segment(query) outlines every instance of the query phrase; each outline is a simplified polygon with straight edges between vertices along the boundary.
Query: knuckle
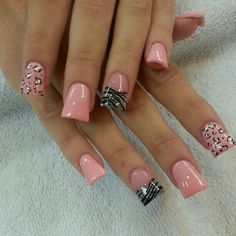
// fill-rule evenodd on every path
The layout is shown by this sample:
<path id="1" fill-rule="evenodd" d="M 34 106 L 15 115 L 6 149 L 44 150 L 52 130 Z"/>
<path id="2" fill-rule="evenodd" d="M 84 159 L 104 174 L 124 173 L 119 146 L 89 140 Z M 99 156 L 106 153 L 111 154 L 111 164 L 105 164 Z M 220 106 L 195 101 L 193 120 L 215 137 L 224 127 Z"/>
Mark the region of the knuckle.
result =
<path id="1" fill-rule="evenodd" d="M 124 61 L 126 65 L 131 65 L 132 68 L 134 64 L 135 65 L 136 65 L 138 60 L 137 49 L 136 51 L 131 47 L 129 46 L 133 44 L 129 44 L 128 40 L 121 43 L 114 49 L 112 53 L 114 56 L 113 56 L 118 63 L 124 64 Z"/>
<path id="2" fill-rule="evenodd" d="M 121 158 L 119 157 L 122 157 L 122 159 L 125 159 L 125 157 L 129 157 L 134 151 L 130 145 L 126 144 L 122 144 L 118 145 L 118 144 L 115 146 L 113 146 L 112 150 L 108 156 L 109 160 L 113 160 L 120 161 Z"/>
<path id="3" fill-rule="evenodd" d="M 31 29 L 30 28 L 28 35 L 28 39 L 31 43 L 31 45 L 33 41 L 33 45 L 35 42 L 39 42 L 40 46 L 41 45 L 48 42 L 49 40 L 50 42 L 50 36 L 48 32 L 40 28 L 36 28 L 38 27 Z"/>
<path id="4" fill-rule="evenodd" d="M 88 68 L 93 70 L 97 70 L 98 66 L 98 62 L 97 64 L 94 54 L 93 56 L 92 53 L 88 52 L 80 52 L 76 54 L 74 54 L 69 56 L 68 61 L 69 64 L 74 67 L 83 67 Z"/>
<path id="5" fill-rule="evenodd" d="M 60 149 L 65 155 L 69 153 L 72 150 L 77 147 L 78 147 L 78 144 L 81 143 L 81 140 L 78 140 L 78 139 L 75 134 L 76 133 L 71 133 L 67 132 L 66 135 L 64 132 L 62 136 L 61 134 L 59 138 L 58 136 L 57 143 Z"/>
<path id="6" fill-rule="evenodd" d="M 151 143 L 151 151 L 152 149 L 154 153 L 159 153 L 163 150 L 165 150 L 172 149 L 175 144 L 178 140 L 178 138 L 172 133 L 170 132 L 168 133 L 156 136 Z"/>
<path id="7" fill-rule="evenodd" d="M 158 1 L 160 8 L 164 10 L 165 11 L 170 12 L 174 12 L 174 1 L 172 0 L 158 0 Z"/>
<path id="8" fill-rule="evenodd" d="M 168 87 L 172 85 L 174 83 L 181 79 L 182 77 L 180 76 L 181 72 L 175 65 L 171 65 L 167 68 L 169 69 L 164 70 L 159 73 L 158 79 L 154 78 L 154 79 L 156 86 L 161 87 Z"/>
<path id="9" fill-rule="evenodd" d="M 201 97 L 197 95 L 198 96 L 189 97 L 191 98 L 187 99 L 187 102 L 186 107 L 185 105 L 182 111 L 184 115 L 185 114 L 186 117 L 192 117 L 194 113 L 195 114 L 201 112 L 205 104 L 205 101 Z"/>
<path id="10" fill-rule="evenodd" d="M 98 13 L 105 12 L 106 10 L 107 0 L 80 0 L 78 3 L 79 8 L 81 8 L 87 12 L 92 13 Z"/>
<path id="11" fill-rule="evenodd" d="M 39 102 L 37 108 L 36 112 L 38 116 L 40 121 L 43 123 L 47 123 L 52 120 L 60 116 L 60 111 L 61 111 L 58 101 L 53 99 L 48 98 L 48 95 L 46 99 L 46 97 L 42 100 L 44 101 Z"/>
<path id="12" fill-rule="evenodd" d="M 135 11 L 136 13 L 137 11 L 147 14 L 151 9 L 151 7 L 152 1 L 148 0 L 131 0 L 133 1 L 128 1 L 128 6 L 130 9 Z"/>
<path id="13" fill-rule="evenodd" d="M 140 92 L 141 88 L 137 89 L 134 89 L 132 95 L 132 96 L 127 106 L 126 112 L 133 112 L 131 113 L 137 112 L 139 114 L 148 112 L 147 111 L 147 109 L 149 109 L 152 102 L 143 91 L 143 93 Z"/>

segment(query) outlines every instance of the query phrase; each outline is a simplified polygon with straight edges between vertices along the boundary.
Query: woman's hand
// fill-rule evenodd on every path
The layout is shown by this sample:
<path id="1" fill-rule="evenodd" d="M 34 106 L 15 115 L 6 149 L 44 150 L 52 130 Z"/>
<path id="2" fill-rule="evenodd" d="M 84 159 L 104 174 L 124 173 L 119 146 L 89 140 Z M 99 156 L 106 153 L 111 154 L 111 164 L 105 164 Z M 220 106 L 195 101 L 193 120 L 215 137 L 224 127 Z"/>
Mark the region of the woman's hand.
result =
<path id="1" fill-rule="evenodd" d="M 44 127 L 59 145 L 62 151 L 75 168 L 86 177 L 86 181 L 90 184 L 105 174 L 101 160 L 96 154 L 86 137 L 96 146 L 116 173 L 132 190 L 136 191 L 140 199 L 145 205 L 153 199 L 161 192 L 162 188 L 156 179 L 158 179 L 151 169 L 124 137 L 107 110 L 103 109 L 97 104 L 91 115 L 91 123 L 78 122 L 79 130 L 73 120 L 61 119 L 60 112 L 63 105 L 62 99 L 64 78 L 63 76 L 66 53 L 61 50 L 61 55 L 55 70 L 57 74 L 55 79 L 45 92 L 45 96 L 40 99 L 29 97 L 28 99 Z M 199 168 L 186 144 L 167 124 L 149 97 L 140 86 L 136 85 L 132 99 L 126 113 L 117 112 L 117 114 L 147 147 L 168 177 L 180 190 L 184 197 L 188 197 L 204 189 L 207 185 L 201 176 Z M 211 107 L 196 93 L 186 81 L 179 69 L 172 65 L 166 71 L 156 72 L 144 65 L 141 70 L 140 81 L 150 93 L 154 96 L 173 113 L 185 128 L 201 143 L 213 151 L 222 151 L 226 149 L 220 143 L 227 142 L 228 147 L 233 146 L 235 142 L 229 139 L 226 133 L 219 129 L 213 122 L 222 126 L 222 122 Z M 23 17 L 25 8 L 21 2 L 18 6 L 17 12 L 11 11 L 1 12 L 0 27 L 2 38 L 0 46 L 0 65 L 6 77 L 16 90 L 21 69 L 24 21 Z M 187 32 L 177 26 L 174 37 L 181 38 L 188 35 L 196 28 L 198 23 L 193 19 L 185 19 L 179 24 L 190 22 Z M 202 137 L 201 132 L 205 124 L 210 122 L 212 127 L 205 127 L 204 133 L 213 128 L 211 136 L 207 146 L 203 137 L 208 138 L 208 135 Z M 219 144 L 212 143 L 216 134 L 221 139 Z"/>
<path id="2" fill-rule="evenodd" d="M 115 108 L 121 110 L 125 110 L 127 101 L 131 96 L 137 77 L 143 52 L 147 65 L 154 69 L 167 68 L 172 49 L 172 36 L 174 21 L 174 5 L 173 0 L 76 0 L 63 1 L 58 0 L 27 0 L 23 2 L 25 9 L 25 17 L 22 66 L 24 71 L 21 84 L 21 94 L 43 96 L 46 85 L 50 83 L 57 59 L 63 35 L 69 33 L 68 48 L 66 58 L 65 77 L 63 89 L 64 107 L 61 115 L 65 118 L 72 118 L 88 122 L 90 113 L 93 108 L 105 54 L 108 47 L 109 34 L 111 37 L 109 55 L 105 70 L 105 79 L 103 85 L 103 94 L 101 105 Z M 23 1 L 8 1 L 0 5 L 16 8 Z M 113 35 L 111 35 L 112 19 L 113 23 Z M 192 15 L 189 17 L 197 17 Z"/>

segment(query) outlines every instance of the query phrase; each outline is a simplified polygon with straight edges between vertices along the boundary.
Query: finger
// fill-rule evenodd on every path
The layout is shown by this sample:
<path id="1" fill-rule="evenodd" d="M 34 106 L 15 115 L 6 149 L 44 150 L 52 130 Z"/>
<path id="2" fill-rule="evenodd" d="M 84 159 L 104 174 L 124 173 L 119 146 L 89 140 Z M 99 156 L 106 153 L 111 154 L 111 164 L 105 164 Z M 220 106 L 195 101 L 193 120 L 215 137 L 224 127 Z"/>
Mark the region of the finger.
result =
<path id="1" fill-rule="evenodd" d="M 186 129 L 190 133 L 206 148 L 210 150 L 215 157 L 222 153 L 226 150 L 236 145 L 236 141 L 228 135 L 223 123 L 214 110 L 201 96 L 197 94 L 189 83 L 185 78 L 183 74 L 175 65 L 171 65 L 169 69 L 158 73 L 150 70 L 146 67 L 143 68 L 141 82 L 145 88 L 150 93 L 164 106 L 173 114 Z"/>
<path id="2" fill-rule="evenodd" d="M 21 84 L 21 93 L 25 95 L 39 96 L 43 96 L 44 88 L 50 81 L 53 69 L 56 61 L 62 35 L 66 24 L 70 6 L 70 1 L 52 1 L 42 0 L 38 1 L 30 0 L 28 4 L 28 12 L 24 49 L 23 61 L 24 73 Z"/>
<path id="3" fill-rule="evenodd" d="M 182 40 L 189 37 L 195 32 L 198 27 L 200 27 L 204 26 L 205 22 L 205 17 L 203 13 L 199 12 L 191 12 L 183 15 L 177 16 L 176 16 L 174 25 L 173 34 L 173 40 L 174 42 Z"/>
<path id="4" fill-rule="evenodd" d="M 89 113 L 93 106 L 99 80 L 100 76 L 100 71 L 106 49 L 113 14 L 116 0 L 104 0 L 100 1 L 86 0 L 76 0 L 73 7 L 72 20 L 70 30 L 69 49 L 67 59 L 65 75 L 64 93 L 65 103 L 62 113 L 62 117 L 76 119 L 87 122 L 89 121 Z"/>
<path id="5" fill-rule="evenodd" d="M 134 190 L 143 204 L 146 205 L 159 195 L 163 191 L 162 187 L 156 179 L 157 179 L 155 175 L 151 169 L 130 144 L 124 137 L 120 130 L 115 123 L 107 110 L 103 109 L 97 104 L 94 111 L 91 114 L 91 118 L 90 122 L 86 124 L 82 122 L 79 122 L 79 126 L 83 131 L 96 146 L 100 151 L 116 174 L 127 184 L 127 186 Z"/>
<path id="6" fill-rule="evenodd" d="M 182 139 L 169 127 L 164 119 L 151 100 L 141 87 L 137 85 L 134 90 L 129 106 L 125 113 L 117 113 L 121 119 L 139 138 L 145 145 L 156 160 L 160 166 L 170 179 L 179 189 L 185 199 L 201 191 L 207 187 L 207 185 L 200 173 L 199 167 L 193 158 L 192 153 Z"/>
<path id="7" fill-rule="evenodd" d="M 148 66 L 153 69 L 162 69 L 168 67 L 168 61 L 170 60 L 170 56 L 172 51 L 172 35 L 174 23 L 174 0 L 155 0 L 153 2 L 152 17 L 152 21 L 146 45 L 145 54 L 145 60 Z"/>
<path id="8" fill-rule="evenodd" d="M 137 0 L 133 1 L 121 0 L 119 3 L 116 18 L 113 40 L 106 69 L 105 78 L 103 85 L 103 94 L 101 102 L 101 105 L 124 111 L 126 107 L 126 102 L 131 96 L 132 91 L 137 78 L 141 59 L 150 23 L 151 19 L 151 13 L 152 1 L 148 0 Z"/>

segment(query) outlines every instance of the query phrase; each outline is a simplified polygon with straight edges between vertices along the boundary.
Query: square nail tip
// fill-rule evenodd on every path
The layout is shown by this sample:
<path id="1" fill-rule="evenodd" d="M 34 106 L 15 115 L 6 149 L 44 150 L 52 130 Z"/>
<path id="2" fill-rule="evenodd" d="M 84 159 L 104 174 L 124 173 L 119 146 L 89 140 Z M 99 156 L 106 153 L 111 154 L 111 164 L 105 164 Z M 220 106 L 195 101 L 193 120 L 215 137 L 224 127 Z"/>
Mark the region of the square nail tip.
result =
<path id="1" fill-rule="evenodd" d="M 159 62 L 151 60 L 147 60 L 147 63 L 150 68 L 154 70 L 158 70 L 167 69 L 168 67 L 168 65 L 162 62 L 158 61 Z"/>
<path id="2" fill-rule="evenodd" d="M 164 193 L 164 189 L 162 188 L 158 194 L 151 200 L 146 202 L 142 202 L 141 200 L 141 202 L 143 206 L 147 206 L 148 204 L 152 202 L 156 199 L 158 199 L 159 196 L 163 193 Z"/>
<path id="3" fill-rule="evenodd" d="M 84 122 L 89 122 L 89 116 L 87 117 L 83 117 L 76 115 L 67 115 L 62 112 L 61 117 L 62 118 L 68 119 L 72 119 Z"/>
<path id="4" fill-rule="evenodd" d="M 196 189 L 193 191 L 189 193 L 183 194 L 185 193 L 181 192 L 184 199 L 187 199 L 197 194 L 198 193 L 199 193 L 208 187 L 208 185 L 206 182 L 205 184 L 201 186 L 201 188 Z"/>
<path id="5" fill-rule="evenodd" d="M 232 149 L 236 147 L 236 144 L 232 144 L 234 145 L 224 150 L 218 154 L 214 154 L 212 151 L 211 153 L 215 160 L 216 159 L 222 157 L 222 153 L 223 154 Z M 207 148 L 209 151 L 211 150 Z"/>
<path id="6" fill-rule="evenodd" d="M 103 171 L 105 170 L 101 171 L 100 175 L 96 176 L 97 177 L 91 180 L 86 179 L 86 181 L 87 185 L 91 186 L 95 184 L 95 182 L 96 182 L 106 175 L 105 171 Z"/>
<path id="7" fill-rule="evenodd" d="M 147 186 L 143 187 L 142 187 L 136 191 L 136 193 L 139 199 L 144 206 L 146 206 L 148 204 L 160 195 L 164 190 L 162 186 L 161 186 L 157 180 L 153 179 L 152 179 Z"/>

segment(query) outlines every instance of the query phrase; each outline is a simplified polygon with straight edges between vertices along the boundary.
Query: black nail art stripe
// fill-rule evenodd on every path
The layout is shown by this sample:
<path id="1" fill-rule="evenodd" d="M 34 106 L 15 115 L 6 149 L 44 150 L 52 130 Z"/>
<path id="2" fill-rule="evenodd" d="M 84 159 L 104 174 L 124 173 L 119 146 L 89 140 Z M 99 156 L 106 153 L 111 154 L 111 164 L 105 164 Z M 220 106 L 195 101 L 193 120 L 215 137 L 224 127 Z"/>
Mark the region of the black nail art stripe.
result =
<path id="1" fill-rule="evenodd" d="M 126 106 L 127 92 L 118 92 L 111 88 L 107 87 L 106 87 L 103 92 L 101 100 L 101 106 L 105 106 L 109 107 L 123 111 L 126 109 Z"/>
<path id="2" fill-rule="evenodd" d="M 152 179 L 148 185 L 148 186 L 140 188 L 137 192 L 136 192 L 139 198 L 143 204 L 144 205 L 146 205 L 159 195 L 160 195 L 160 193 L 164 191 L 163 187 L 159 184 L 159 182 L 154 179 Z"/>

